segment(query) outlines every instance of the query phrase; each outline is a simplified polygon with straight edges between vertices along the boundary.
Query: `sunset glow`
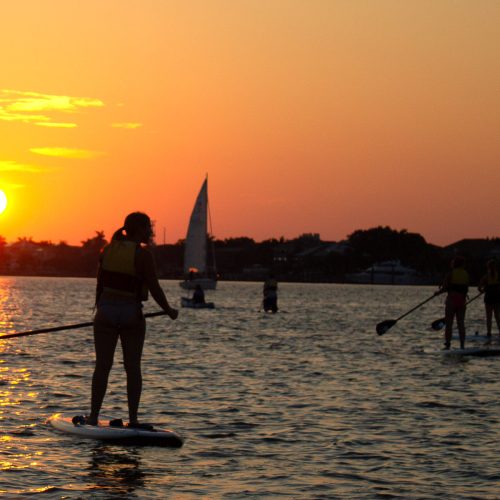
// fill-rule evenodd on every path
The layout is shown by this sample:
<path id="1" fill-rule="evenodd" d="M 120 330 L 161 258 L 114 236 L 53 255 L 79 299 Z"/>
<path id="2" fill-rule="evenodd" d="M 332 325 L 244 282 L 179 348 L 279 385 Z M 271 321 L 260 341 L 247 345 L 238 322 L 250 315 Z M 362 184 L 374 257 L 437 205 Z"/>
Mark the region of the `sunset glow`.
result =
<path id="1" fill-rule="evenodd" d="M 7 198 L 5 194 L 1 189 L 0 191 L 0 214 L 2 214 L 5 210 L 7 206 Z"/>
<path id="2" fill-rule="evenodd" d="M 12 242 L 21 237 L 77 244 L 102 229 L 109 238 L 129 211 L 144 210 L 155 220 L 158 236 L 170 243 L 185 237 L 188 220 L 198 188 L 208 172 L 213 232 L 218 239 L 246 236 L 259 240 L 318 232 L 324 240 L 341 240 L 354 231 L 381 225 L 421 233 L 429 242 L 445 245 L 463 238 L 498 236 L 498 185 L 500 180 L 499 97 L 500 2 L 489 1 L 411 1 L 272 0 L 268 2 L 119 0 L 77 2 L 28 0 L 3 4 L 0 30 L 2 79 L 0 90 L 0 181 L 10 197 L 9 216 L 1 219 L 0 235 Z"/>

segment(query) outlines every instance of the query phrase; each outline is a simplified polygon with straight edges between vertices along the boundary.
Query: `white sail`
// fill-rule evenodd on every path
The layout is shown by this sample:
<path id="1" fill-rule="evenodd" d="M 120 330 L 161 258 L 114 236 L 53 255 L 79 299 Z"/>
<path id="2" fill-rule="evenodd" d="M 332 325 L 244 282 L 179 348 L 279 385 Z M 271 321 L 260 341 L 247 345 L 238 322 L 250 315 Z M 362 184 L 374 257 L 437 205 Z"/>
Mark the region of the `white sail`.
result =
<path id="1" fill-rule="evenodd" d="M 181 288 L 191 290 L 196 288 L 197 284 L 205 290 L 215 290 L 217 284 L 214 247 L 212 253 L 213 263 L 212 267 L 207 266 L 207 243 L 208 237 L 207 228 L 210 218 L 208 204 L 208 178 L 206 178 L 197 197 L 190 219 L 185 243 L 184 264 L 184 271 L 186 279 L 180 283 Z"/>
<path id="2" fill-rule="evenodd" d="M 205 179 L 197 198 L 191 215 L 186 238 L 184 260 L 184 273 L 188 275 L 191 271 L 197 273 L 204 273 L 206 269 L 207 253 L 207 208 L 208 204 L 207 187 L 207 179 Z"/>

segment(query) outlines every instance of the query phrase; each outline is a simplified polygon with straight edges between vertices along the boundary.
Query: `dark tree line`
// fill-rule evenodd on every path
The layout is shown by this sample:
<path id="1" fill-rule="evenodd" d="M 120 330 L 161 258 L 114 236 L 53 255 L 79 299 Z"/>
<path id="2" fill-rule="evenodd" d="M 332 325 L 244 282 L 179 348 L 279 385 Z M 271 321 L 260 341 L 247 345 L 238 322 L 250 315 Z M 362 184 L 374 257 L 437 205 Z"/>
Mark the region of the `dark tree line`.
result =
<path id="1" fill-rule="evenodd" d="M 218 273 L 222 279 L 261 279 L 271 270 L 282 280 L 320 282 L 344 282 L 349 274 L 365 269 L 376 263 L 386 261 L 396 261 L 438 281 L 448 269 L 450 260 L 454 255 L 461 254 L 467 259 L 467 266 L 474 280 L 478 280 L 483 273 L 486 260 L 492 257 L 500 257 L 500 238 L 495 238 L 461 241 L 444 248 L 427 243 L 421 234 L 381 226 L 365 230 L 356 230 L 341 242 L 322 241 L 318 234 L 304 234 L 294 239 L 274 238 L 258 242 L 245 236 L 220 240 L 211 238 L 208 245 L 209 251 L 208 262 L 212 262 L 214 253 Z M 62 241 L 56 244 L 48 241 L 35 242 L 30 238 L 20 238 L 9 246 L 0 235 L 0 274 L 68 276 L 95 276 L 99 254 L 107 242 L 103 231 L 96 231 L 94 236 L 81 242 L 81 246 L 72 246 Z M 181 279 L 183 273 L 184 240 L 180 240 L 175 244 L 153 246 L 153 250 L 161 278 Z"/>

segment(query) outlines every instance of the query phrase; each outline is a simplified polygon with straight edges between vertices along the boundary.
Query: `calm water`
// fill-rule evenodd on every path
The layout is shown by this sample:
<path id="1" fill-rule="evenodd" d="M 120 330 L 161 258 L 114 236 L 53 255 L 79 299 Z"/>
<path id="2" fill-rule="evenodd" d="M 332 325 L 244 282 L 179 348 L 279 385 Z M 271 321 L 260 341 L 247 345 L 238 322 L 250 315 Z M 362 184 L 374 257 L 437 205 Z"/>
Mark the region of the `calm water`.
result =
<path id="1" fill-rule="evenodd" d="M 280 297 L 281 312 L 273 316 L 259 312 L 261 288 L 259 283 L 220 283 L 218 292 L 206 294 L 218 307 L 214 310 L 182 310 L 177 323 L 160 317 L 149 320 L 144 360 L 144 392 L 141 406 L 143 420 L 176 429 L 186 439 L 183 449 L 145 448 L 108 445 L 60 434 L 46 424 L 47 417 L 58 411 L 73 413 L 87 410 L 94 353 L 90 328 L 0 341 L 0 492 L 4 497 L 79 498 L 294 498 L 333 498 L 362 499 L 385 498 L 500 498 L 500 462 L 498 453 L 500 438 L 500 358 L 448 359 L 425 351 L 441 348 L 441 335 L 428 330 L 429 323 L 443 315 L 443 305 L 440 297 L 400 321 L 381 338 L 374 333 L 377 321 L 396 318 L 432 294 L 432 288 L 281 284 Z M 95 282 L 86 279 L 0 278 L 0 333 L 90 321 Z M 117 354 L 103 413 L 117 417 L 126 417 L 123 367 Z M 467 321 L 468 331 L 485 333 L 481 300 L 470 305 Z M 172 303 L 178 304 L 182 292 L 176 282 L 162 282 Z"/>

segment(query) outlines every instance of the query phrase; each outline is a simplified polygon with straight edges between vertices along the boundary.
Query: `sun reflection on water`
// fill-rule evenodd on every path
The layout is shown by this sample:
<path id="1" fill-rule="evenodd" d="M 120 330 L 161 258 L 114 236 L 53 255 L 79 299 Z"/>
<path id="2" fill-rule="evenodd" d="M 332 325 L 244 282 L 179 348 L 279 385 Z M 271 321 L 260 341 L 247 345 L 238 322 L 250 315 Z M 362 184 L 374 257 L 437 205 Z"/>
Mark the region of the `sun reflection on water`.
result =
<path id="1" fill-rule="evenodd" d="M 16 386 L 20 388 L 29 385 L 31 374 L 30 370 L 24 366 L 19 366 L 19 357 L 15 355 L 22 353 L 17 350 L 16 344 L 8 341 L 0 341 L 0 386 L 4 386 L 4 390 L 0 391 L 0 407 L 6 407 L 19 406 L 24 398 L 32 398 L 36 396 L 36 392 L 30 390 L 26 394 L 19 390 Z M 22 300 L 20 299 L 15 279 L 11 278 L 0 278 L 0 334 L 12 332 L 16 326 L 15 319 L 21 316 L 20 312 L 23 308 Z M 14 364 L 10 355 L 16 356 Z M 2 418 L 4 412 L 0 410 L 0 418 Z"/>
<path id="2" fill-rule="evenodd" d="M 31 377 L 31 373 L 26 367 L 12 369 L 8 366 L 0 366 L 1 382 L 2 385 L 8 385 L 8 387 L 0 392 L 0 407 L 11 406 L 16 406 L 20 405 L 24 397 L 33 397 L 36 393 L 32 391 L 25 393 L 11 390 L 21 384 L 28 382 Z"/>
<path id="3" fill-rule="evenodd" d="M 17 302 L 14 298 L 14 281 L 9 278 L 2 278 L 0 281 L 0 333 L 7 333 L 12 331 L 15 323 L 12 321 L 12 317 L 19 309 Z"/>
<path id="4" fill-rule="evenodd" d="M 247 496 L 304 498 L 309 497 L 339 498 L 410 497 L 416 492 L 427 498 L 440 496 L 432 489 L 437 482 L 441 496 L 452 498 L 498 498 L 497 464 L 499 361 L 482 360 L 450 365 L 420 351 L 432 339 L 424 338 L 422 324 L 430 324 L 436 313 L 432 309 L 401 323 L 400 333 L 379 339 L 372 330 L 391 289 L 293 285 L 284 287 L 283 300 L 293 312 L 270 316 L 247 313 L 254 305 L 252 298 L 245 299 L 258 285 L 228 284 L 218 292 L 218 307 L 208 315 L 184 311 L 184 323 L 149 322 L 144 371 L 146 385 L 141 410 L 188 436 L 188 445 L 179 450 L 104 445 L 59 433 L 44 422 L 55 412 L 81 413 L 88 404 L 93 363 L 91 330 L 0 341 L 0 497 L 21 498 L 40 494 L 47 498 L 192 498 L 196 495 L 211 498 Z M 86 320 L 95 285 L 92 280 L 16 278 L 9 292 L 1 288 L 5 280 L 0 277 L 1 317 L 15 332 Z M 127 403 L 119 353 L 105 409 L 122 417 Z M 398 310 L 408 309 L 430 291 L 398 288 L 391 292 Z M 483 319 L 483 310 L 478 304 L 476 320 Z M 326 307 L 332 295 L 336 307 Z M 170 289 L 177 292 L 176 281 Z"/>

